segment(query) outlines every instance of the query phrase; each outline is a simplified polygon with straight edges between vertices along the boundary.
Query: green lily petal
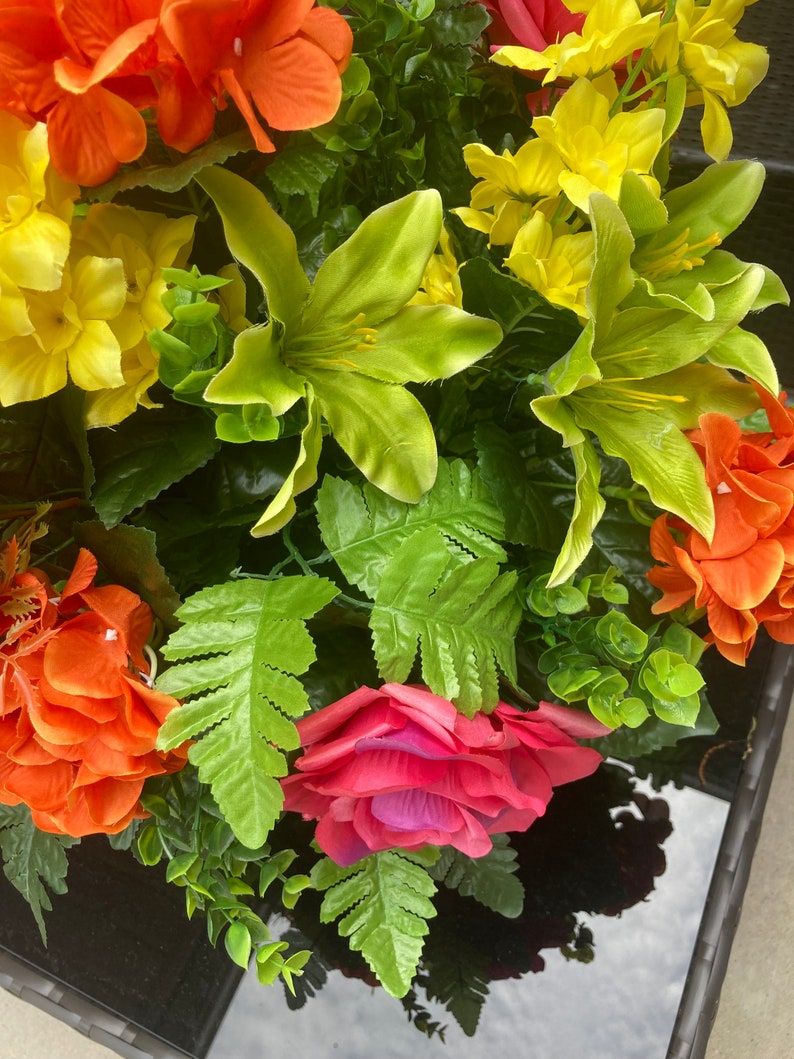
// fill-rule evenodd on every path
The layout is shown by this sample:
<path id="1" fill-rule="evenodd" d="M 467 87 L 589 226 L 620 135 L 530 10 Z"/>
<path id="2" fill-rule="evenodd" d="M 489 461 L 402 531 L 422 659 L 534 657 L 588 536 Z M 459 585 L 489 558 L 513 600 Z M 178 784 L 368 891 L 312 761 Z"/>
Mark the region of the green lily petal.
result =
<path id="1" fill-rule="evenodd" d="M 659 232 L 646 243 L 638 243 L 638 249 L 665 244 L 670 238 L 687 230 L 689 243 L 698 243 L 716 232 L 723 239 L 734 231 L 746 218 L 755 204 L 763 187 L 765 172 L 761 163 L 749 159 L 712 164 L 694 180 L 667 193 L 663 199 L 669 213 L 669 227 Z"/>
<path id="2" fill-rule="evenodd" d="M 494 321 L 471 315 L 451 305 L 417 306 L 406 307 L 377 328 L 376 342 L 357 357 L 356 370 L 363 375 L 389 383 L 426 382 L 446 378 L 470 366 L 495 348 L 502 337 L 501 328 Z"/>
<path id="3" fill-rule="evenodd" d="M 426 412 L 418 400 L 403 387 L 367 378 L 359 374 L 319 370 L 312 373 L 311 380 L 321 410 L 337 442 L 367 479 L 390 496 L 408 503 L 415 503 L 433 486 L 437 471 L 437 454 L 434 434 Z"/>
<path id="4" fill-rule="evenodd" d="M 652 500 L 658 507 L 678 514 L 692 525 L 709 540 L 714 530 L 714 511 L 710 492 L 706 484 L 702 464 L 694 448 L 684 435 L 671 421 L 668 409 L 628 407 L 618 408 L 607 391 L 596 393 L 567 398 L 577 424 L 596 433 L 605 452 L 623 459 L 629 466 L 634 481 L 646 488 Z"/>
<path id="5" fill-rule="evenodd" d="M 619 200 L 620 211 L 625 218 L 631 232 L 635 239 L 657 231 L 668 224 L 668 212 L 664 202 L 654 194 L 645 181 L 632 171 L 627 171 L 622 178 Z"/>
<path id="6" fill-rule="evenodd" d="M 310 386 L 307 386 L 306 401 L 308 420 L 300 436 L 300 448 L 295 464 L 277 493 L 251 531 L 252 536 L 258 537 L 270 535 L 279 531 L 292 519 L 296 512 L 295 496 L 311 487 L 317 480 L 317 468 L 322 446 L 322 428 L 319 410 Z"/>
<path id="7" fill-rule="evenodd" d="M 565 399 L 578 426 L 596 433 L 605 452 L 626 460 L 635 481 L 646 488 L 653 502 L 661 508 L 678 514 L 710 540 L 714 529 L 713 505 L 700 459 L 682 431 L 696 426 L 700 416 L 706 412 L 717 412 L 738 418 L 754 410 L 757 405 L 757 396 L 748 384 L 738 382 L 726 371 L 713 365 L 691 364 L 649 380 L 634 380 L 627 387 L 604 384 Z"/>
<path id="8" fill-rule="evenodd" d="M 422 280 L 426 264 L 437 245 L 442 225 L 442 207 L 439 193 L 432 189 L 415 192 L 377 209 L 365 219 L 353 235 L 331 253 L 319 269 L 301 321 L 301 331 L 305 333 L 322 325 L 347 324 L 362 313 L 367 326 L 375 326 L 397 313 L 417 291 Z"/>
<path id="9" fill-rule="evenodd" d="M 599 492 L 601 469 L 597 453 L 591 441 L 585 437 L 581 442 L 571 447 L 576 474 L 576 490 L 574 508 L 566 537 L 548 582 L 548 587 L 553 587 L 562 583 L 570 577 L 580 565 L 592 547 L 594 530 L 605 510 L 605 503 Z"/>
<path id="10" fill-rule="evenodd" d="M 585 300 L 587 308 L 595 324 L 595 335 L 596 341 L 609 328 L 616 308 L 632 289 L 634 280 L 630 265 L 630 258 L 635 244 L 628 224 L 619 207 L 608 196 L 599 193 L 590 196 L 590 213 L 595 240 L 593 274 L 587 288 Z"/>
<path id="11" fill-rule="evenodd" d="M 201 171 L 195 179 L 213 199 L 223 221 L 227 244 L 233 255 L 257 277 L 267 296 L 269 314 L 290 327 L 296 322 L 310 289 L 309 281 L 300 263 L 295 238 L 291 229 L 274 211 L 263 194 L 249 182 L 229 171 L 212 165 Z"/>
<path id="12" fill-rule="evenodd" d="M 558 394 L 568 394 L 579 388 L 596 383 L 602 376 L 601 370 L 592 355 L 594 341 L 595 323 L 591 320 L 587 324 L 571 349 L 548 369 L 545 380 L 548 387 Z"/>
<path id="13" fill-rule="evenodd" d="M 743 273 L 713 292 L 715 311 L 713 320 L 703 320 L 689 313 L 683 313 L 673 309 L 630 308 L 618 314 L 604 343 L 593 354 L 605 376 L 643 379 L 672 370 L 708 354 L 709 348 L 740 322 L 751 308 L 764 280 L 763 269 L 751 264 Z"/>
<path id="14" fill-rule="evenodd" d="M 755 334 L 748 332 L 737 326 L 730 331 L 718 342 L 709 349 L 708 356 L 710 362 L 721 367 L 741 372 L 758 382 L 774 395 L 778 395 L 780 388 L 776 369 L 769 352 L 762 340 Z"/>
<path id="15" fill-rule="evenodd" d="M 704 320 L 713 320 L 715 313 L 714 300 L 706 286 L 699 283 L 679 295 L 668 291 L 665 283 L 653 284 L 643 278 L 637 278 L 633 292 L 622 302 L 622 309 L 642 307 L 651 309 L 666 308 L 692 313 Z"/>
<path id="16" fill-rule="evenodd" d="M 270 406 L 274 415 L 281 415 L 294 405 L 305 394 L 305 381 L 284 365 L 280 357 L 282 325 L 272 322 L 248 328 L 236 336 L 232 358 L 211 381 L 204 392 L 205 400 L 211 403 L 241 405 L 264 402 Z"/>

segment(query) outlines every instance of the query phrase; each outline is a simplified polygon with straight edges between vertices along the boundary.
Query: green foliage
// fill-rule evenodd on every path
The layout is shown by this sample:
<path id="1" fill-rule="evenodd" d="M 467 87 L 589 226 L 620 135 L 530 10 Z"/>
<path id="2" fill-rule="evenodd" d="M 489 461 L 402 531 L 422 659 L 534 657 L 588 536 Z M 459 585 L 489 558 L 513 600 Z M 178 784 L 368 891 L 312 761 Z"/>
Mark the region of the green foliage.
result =
<path id="1" fill-rule="evenodd" d="M 461 565 L 453 558 L 441 530 L 432 526 L 417 531 L 399 546 L 385 568 L 378 589 L 370 623 L 379 670 L 385 681 L 405 682 L 420 647 L 423 681 L 436 693 L 450 700 L 468 717 L 480 710 L 492 711 L 499 701 L 497 665 L 510 681 L 515 681 L 515 636 L 522 612 L 515 590 L 517 576 L 514 570 L 501 575 L 496 560 L 486 556 Z"/>
<path id="2" fill-rule="evenodd" d="M 30 906 L 44 945 L 47 941 L 43 912 L 51 910 L 52 906 L 45 885 L 55 894 L 67 893 L 66 879 L 68 863 L 65 851 L 79 841 L 69 837 L 50 834 L 39 830 L 33 823 L 28 807 L 21 803 L 17 806 L 0 805 L 0 852 L 3 856 L 5 877 L 22 895 Z"/>
<path id="3" fill-rule="evenodd" d="M 86 497 L 93 482 L 93 472 L 82 418 L 83 394 L 75 387 L 69 387 L 43 400 L 23 402 L 8 408 L 0 408 L 0 501 L 9 502 L 51 500 L 65 496 Z"/>
<path id="4" fill-rule="evenodd" d="M 281 954 L 289 947 L 286 942 L 273 942 L 267 924 L 250 905 L 265 898 L 273 884 L 280 884 L 281 906 L 293 909 L 301 892 L 309 886 L 308 876 L 287 874 L 297 855 L 291 848 L 273 852 L 267 843 L 253 849 L 238 841 L 208 788 L 197 782 L 196 774 L 191 769 L 149 782 L 141 803 L 153 815 L 141 826 L 138 821 L 131 827 L 136 833 L 133 849 L 139 861 L 150 866 L 166 860 L 166 881 L 184 889 L 187 917 L 191 918 L 198 910 L 205 915 L 209 940 L 215 946 L 222 936 L 229 958 L 245 969 L 254 954 L 260 980 L 270 983 L 281 973 L 287 987 L 294 991 L 293 977 L 299 975 L 310 954 L 307 950 L 297 952 L 286 958 Z"/>
<path id="5" fill-rule="evenodd" d="M 238 840 L 252 847 L 262 845 L 279 814 L 284 799 L 277 778 L 287 773 L 286 751 L 297 749 L 300 742 L 292 719 L 308 710 L 307 696 L 296 676 L 304 672 L 315 658 L 314 646 L 304 622 L 333 599 L 339 590 L 322 578 L 292 577 L 275 581 L 243 580 L 207 588 L 190 597 L 175 615 L 184 623 L 162 649 L 166 659 L 179 662 L 162 676 L 157 686 L 166 693 L 191 700 L 170 714 L 162 728 L 158 742 L 160 749 L 171 749 L 192 738 L 189 759 L 199 767 L 200 779 L 208 784 Z"/>
<path id="6" fill-rule="evenodd" d="M 664 722 L 688 728 L 695 727 L 701 708 L 698 692 L 705 682 L 696 667 L 705 646 L 702 640 L 689 630 L 677 625 L 669 625 L 661 634 L 656 626 L 645 632 L 620 611 L 611 608 L 602 616 L 573 619 L 561 617 L 546 626 L 545 641 L 551 644 L 538 660 L 539 670 L 546 675 L 550 691 L 565 702 L 586 701 L 591 712 L 611 729 L 624 725 L 633 729 L 640 727 L 652 714 Z M 563 605 L 571 606 L 576 586 L 566 584 Z M 530 587 L 529 604 L 540 595 L 540 604 L 545 602 L 536 584 Z M 610 594 L 616 587 L 610 582 Z"/>
<path id="7" fill-rule="evenodd" d="M 250 132 L 244 129 L 217 139 L 211 139 L 186 156 L 181 162 L 174 164 L 171 157 L 165 158 L 162 163 L 155 162 L 151 164 L 122 170 L 119 175 L 97 187 L 85 189 L 85 198 L 97 202 L 111 202 L 120 192 L 147 187 L 173 193 L 187 186 L 198 171 L 211 164 L 220 164 L 239 153 L 253 149 L 254 145 Z M 151 129 L 149 135 L 151 142 L 155 134 Z"/>
<path id="8" fill-rule="evenodd" d="M 321 922 L 329 923 L 343 915 L 338 925 L 340 935 L 348 938 L 352 949 L 361 953 L 388 993 L 400 998 L 407 993 L 418 965 L 428 927 L 426 921 L 436 915 L 431 899 L 436 890 L 433 880 L 419 861 L 430 859 L 401 851 L 386 851 L 373 854 L 349 867 L 340 867 L 326 857 L 317 863 L 311 877 L 314 888 L 325 892 L 320 913 Z"/>
<path id="9" fill-rule="evenodd" d="M 490 421 L 477 424 L 475 435 L 479 469 L 485 483 L 504 514 L 505 522 L 504 537 L 512 543 L 522 544 L 548 551 L 556 551 L 565 534 L 566 522 L 559 508 L 549 501 L 548 490 L 533 483 L 528 476 L 525 460 L 519 447 L 507 432 Z"/>
<path id="10" fill-rule="evenodd" d="M 160 380 L 173 391 L 176 400 L 191 404 L 207 406 L 202 396 L 206 386 L 231 355 L 234 333 L 220 315 L 220 302 L 210 300 L 208 295 L 232 282 L 232 278 L 200 274 L 195 266 L 189 271 L 169 267 L 162 270 L 163 277 L 171 286 L 162 299 L 163 305 L 173 318 L 166 330 L 158 328 L 150 331 L 146 338 L 159 355 L 158 370 Z M 223 440 L 251 440 L 253 433 L 247 429 L 241 437 L 225 437 L 220 430 L 217 436 Z"/>
<path id="11" fill-rule="evenodd" d="M 115 583 L 123 585 L 140 596 L 151 607 L 154 614 L 167 626 L 174 626 L 174 615 L 181 602 L 158 558 L 154 533 L 142 527 L 119 524 L 108 530 L 100 521 L 78 523 L 74 528 L 75 538 L 80 545 L 89 549 L 97 559 L 105 574 Z"/>
<path id="12" fill-rule="evenodd" d="M 90 435 L 90 448 L 96 472 L 96 480 L 91 499 L 102 522 L 109 528 L 116 525 L 129 514 L 156 497 L 166 488 L 207 463 L 219 448 L 211 418 L 201 411 L 170 405 L 130 417 L 112 429 L 104 428 L 93 430 Z"/>
<path id="13" fill-rule="evenodd" d="M 501 514 L 477 472 L 471 472 L 464 462 L 440 460 L 435 486 L 415 505 L 408 505 L 390 498 L 369 484 L 358 487 L 347 481 L 327 476 L 318 493 L 316 503 L 320 530 L 326 545 L 348 581 L 356 585 L 371 598 L 375 597 L 384 570 L 399 546 L 418 529 L 436 527 L 464 559 L 489 556 L 500 562 L 506 559 L 505 551 L 496 542 L 505 533 Z"/>
<path id="14" fill-rule="evenodd" d="M 518 868 L 516 851 L 510 846 L 508 835 L 492 835 L 493 848 L 487 855 L 474 859 L 463 855 L 452 847 L 441 848 L 439 860 L 429 869 L 431 877 L 466 896 L 471 896 L 484 906 L 508 918 L 516 918 L 522 912 L 525 894 L 523 884 L 514 874 Z"/>

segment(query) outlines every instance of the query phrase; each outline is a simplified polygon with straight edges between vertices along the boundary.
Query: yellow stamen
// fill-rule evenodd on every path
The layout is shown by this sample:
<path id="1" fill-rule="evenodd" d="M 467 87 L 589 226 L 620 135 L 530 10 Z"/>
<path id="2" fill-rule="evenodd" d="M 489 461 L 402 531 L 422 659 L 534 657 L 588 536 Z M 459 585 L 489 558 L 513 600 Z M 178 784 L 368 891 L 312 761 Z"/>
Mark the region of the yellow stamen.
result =
<path id="1" fill-rule="evenodd" d="M 698 250 L 708 251 L 720 245 L 722 240 L 718 232 L 714 232 L 701 241 L 691 244 L 687 242 L 691 229 L 686 228 L 666 244 L 657 248 L 651 248 L 637 252 L 632 259 L 633 267 L 646 279 L 652 283 L 678 275 L 681 271 L 687 271 L 704 264 L 704 257 L 697 254 Z"/>
<path id="2" fill-rule="evenodd" d="M 350 321 L 333 328 L 322 330 L 317 329 L 298 336 L 292 340 L 289 348 L 284 351 L 283 360 L 290 367 L 299 371 L 303 368 L 324 368 L 358 370 L 359 366 L 354 359 L 356 354 L 371 351 L 377 343 L 377 329 L 364 326 L 365 314 L 360 312 Z"/>

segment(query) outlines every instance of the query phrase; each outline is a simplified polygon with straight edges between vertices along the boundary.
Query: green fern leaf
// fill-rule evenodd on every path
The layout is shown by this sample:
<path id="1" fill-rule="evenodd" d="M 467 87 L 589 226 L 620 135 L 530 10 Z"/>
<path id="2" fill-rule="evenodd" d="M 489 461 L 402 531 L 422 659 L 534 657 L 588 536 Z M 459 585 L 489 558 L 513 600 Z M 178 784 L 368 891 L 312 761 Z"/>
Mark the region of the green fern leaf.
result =
<path id="1" fill-rule="evenodd" d="M 496 541 L 504 536 L 504 520 L 498 507 L 476 471 L 472 472 L 463 461 L 440 460 L 435 486 L 416 505 L 409 505 L 393 499 L 368 483 L 359 488 L 347 481 L 326 477 L 318 494 L 316 503 L 319 523 L 324 542 L 347 579 L 372 598 L 376 595 L 380 578 L 389 561 L 402 542 L 421 528 L 434 527 L 441 531 L 458 558 L 468 562 L 472 557 L 489 557 L 500 562 L 506 560 L 505 552 Z"/>
<path id="2" fill-rule="evenodd" d="M 525 892 L 522 883 L 514 874 L 518 868 L 516 851 L 510 846 L 507 834 L 492 835 L 493 849 L 485 856 L 474 859 L 465 856 L 452 847 L 443 847 L 439 861 L 429 870 L 432 877 L 464 896 L 471 896 L 486 907 L 508 918 L 515 918 L 522 913 Z"/>
<path id="3" fill-rule="evenodd" d="M 287 774 L 285 751 L 299 747 L 297 730 L 291 718 L 300 716 L 310 707 L 305 691 L 297 679 L 315 659 L 314 645 L 304 622 L 334 598 L 339 589 L 324 578 L 290 577 L 275 581 L 243 580 L 207 588 L 190 597 L 175 615 L 185 624 L 172 635 L 163 649 L 164 658 L 180 662 L 165 672 L 156 685 L 167 694 L 191 700 L 170 713 L 161 730 L 157 746 L 166 751 L 189 739 L 197 739 L 188 754 L 198 768 L 201 781 L 210 785 L 216 801 L 237 838 L 250 849 L 263 845 L 282 808 L 283 797 L 277 777 Z"/>
<path id="4" fill-rule="evenodd" d="M 320 911 L 321 922 L 328 923 L 343 915 L 338 926 L 340 935 L 348 938 L 352 950 L 360 951 L 386 991 L 392 996 L 401 997 L 407 993 L 417 968 L 428 929 L 427 920 L 436 915 L 431 899 L 437 888 L 424 867 L 407 854 L 391 850 L 371 855 L 349 867 L 343 868 L 326 858 L 317 864 L 312 874 L 312 881 L 317 890 L 326 891 Z"/>
<path id="5" fill-rule="evenodd" d="M 417 649 L 421 645 L 422 677 L 433 692 L 454 702 L 458 709 L 470 717 L 480 709 L 491 710 L 498 704 L 498 668 L 515 683 L 515 636 L 521 616 L 521 608 L 515 592 L 516 572 L 499 575 L 497 562 L 491 558 L 478 558 L 464 565 L 453 565 L 442 531 L 432 526 L 417 531 L 403 542 L 386 565 L 375 600 L 370 626 L 381 676 L 387 681 L 404 682 L 412 669 Z"/>
<path id="6" fill-rule="evenodd" d="M 80 840 L 40 831 L 32 822 L 29 809 L 24 805 L 10 806 L 0 805 L 0 849 L 4 862 L 4 872 L 8 880 L 22 895 L 30 906 L 40 932 L 43 944 L 48 944 L 42 911 L 50 911 L 52 907 L 45 883 L 53 893 L 60 894 L 67 892 L 66 879 L 68 863 L 65 851 Z"/>

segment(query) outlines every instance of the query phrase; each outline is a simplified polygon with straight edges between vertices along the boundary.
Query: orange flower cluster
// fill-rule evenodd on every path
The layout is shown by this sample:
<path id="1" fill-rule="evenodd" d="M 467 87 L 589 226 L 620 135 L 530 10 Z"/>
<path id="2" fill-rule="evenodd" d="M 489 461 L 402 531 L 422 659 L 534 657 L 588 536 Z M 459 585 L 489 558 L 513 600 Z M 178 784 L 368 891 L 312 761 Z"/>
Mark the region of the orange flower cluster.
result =
<path id="1" fill-rule="evenodd" d="M 146 777 L 180 770 L 187 756 L 183 749 L 166 754 L 154 750 L 159 728 L 177 701 L 151 688 L 146 680 L 149 668 L 142 652 L 153 623 L 150 609 L 137 595 L 119 586 L 93 587 L 97 564 L 90 552 L 82 550 L 60 597 L 40 569 L 19 570 L 17 542 L 11 541 L 4 552 L 0 583 L 0 803 L 11 805 L 26 803 L 39 830 L 79 837 L 94 833 L 117 833 L 136 817 L 146 816 L 138 802 Z"/>
<path id="2" fill-rule="evenodd" d="M 693 600 L 696 608 L 704 608 L 711 631 L 707 637 L 727 659 L 743 666 L 761 625 L 775 641 L 794 644 L 794 410 L 787 408 L 785 392 L 776 400 L 756 385 L 772 429 L 766 433 L 742 431 L 738 424 L 727 416 L 710 412 L 699 419 L 699 429 L 688 434 L 703 460 L 715 507 L 716 529 L 711 544 L 680 518 L 666 514 L 655 521 L 651 530 L 651 552 L 662 565 L 653 568 L 646 576 L 665 595 L 652 607 L 655 614 L 670 611 Z"/>
<path id="3" fill-rule="evenodd" d="M 147 145 L 147 130 L 142 111 L 156 111 L 159 134 L 166 144 L 186 153 L 206 140 L 212 132 L 216 108 L 225 108 L 227 94 L 239 108 L 260 151 L 273 151 L 274 145 L 257 116 L 257 112 L 271 128 L 286 131 L 314 127 L 332 119 L 341 99 L 340 73 L 345 69 L 352 49 L 352 33 L 343 17 L 330 9 L 315 7 L 315 0 L 116 0 L 110 4 L 87 0 L 40 0 L 24 5 L 14 0 L 0 0 L 0 108 L 47 124 L 52 163 L 62 176 L 81 185 L 96 185 L 110 178 L 121 164 L 138 159 Z"/>

